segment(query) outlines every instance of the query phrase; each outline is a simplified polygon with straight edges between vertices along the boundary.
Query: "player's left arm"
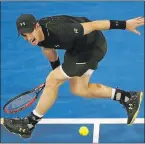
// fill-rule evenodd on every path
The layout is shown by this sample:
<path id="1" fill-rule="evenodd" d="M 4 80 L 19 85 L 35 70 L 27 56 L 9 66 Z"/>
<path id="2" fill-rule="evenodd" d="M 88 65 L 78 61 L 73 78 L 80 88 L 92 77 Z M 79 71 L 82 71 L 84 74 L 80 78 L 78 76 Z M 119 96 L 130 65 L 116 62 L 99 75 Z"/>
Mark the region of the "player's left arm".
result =
<path id="1" fill-rule="evenodd" d="M 84 35 L 89 33 L 95 30 L 104 30 L 117 29 L 121 29 L 125 30 L 125 29 L 135 33 L 139 35 L 140 35 L 140 32 L 136 29 L 139 27 L 143 25 L 144 25 L 144 18 L 142 17 L 136 17 L 138 18 L 130 19 L 125 21 L 113 20 L 99 20 L 85 23 L 81 23 L 82 27 L 83 25 Z"/>
<path id="2" fill-rule="evenodd" d="M 143 25 L 144 25 L 144 18 L 142 17 L 137 17 L 137 18 L 126 20 L 128 21 L 111 20 L 99 20 L 90 22 L 78 23 L 63 23 L 53 27 L 53 32 L 61 39 L 59 40 L 66 41 L 71 41 L 78 37 L 80 37 L 84 35 L 88 34 L 96 30 L 104 30 L 119 29 L 128 30 L 137 34 L 140 35 L 140 32 L 136 29 L 139 27 Z"/>

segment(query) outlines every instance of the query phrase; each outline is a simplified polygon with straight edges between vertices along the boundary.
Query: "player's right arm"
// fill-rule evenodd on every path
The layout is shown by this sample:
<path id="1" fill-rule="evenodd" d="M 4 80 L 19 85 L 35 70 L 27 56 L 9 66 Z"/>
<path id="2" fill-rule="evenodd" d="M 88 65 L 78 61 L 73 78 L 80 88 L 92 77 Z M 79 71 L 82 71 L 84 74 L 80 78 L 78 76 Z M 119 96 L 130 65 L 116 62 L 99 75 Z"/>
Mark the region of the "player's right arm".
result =
<path id="1" fill-rule="evenodd" d="M 57 68 L 60 64 L 59 56 L 58 55 L 55 49 L 51 48 L 47 48 L 41 47 L 43 54 L 46 56 L 50 63 L 52 68 L 53 69 Z"/>

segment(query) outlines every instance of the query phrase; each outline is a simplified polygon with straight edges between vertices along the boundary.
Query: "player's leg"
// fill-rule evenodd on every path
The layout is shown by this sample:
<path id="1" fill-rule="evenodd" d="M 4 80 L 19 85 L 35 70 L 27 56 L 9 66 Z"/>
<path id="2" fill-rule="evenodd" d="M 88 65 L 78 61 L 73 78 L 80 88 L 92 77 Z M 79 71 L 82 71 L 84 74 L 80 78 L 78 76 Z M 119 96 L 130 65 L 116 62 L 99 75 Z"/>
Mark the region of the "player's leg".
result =
<path id="1" fill-rule="evenodd" d="M 52 106 L 56 99 L 59 86 L 68 79 L 64 74 L 61 69 L 60 66 L 53 71 L 51 72 L 47 78 L 45 85 L 45 87 L 38 103 L 35 110 L 28 116 L 23 119 L 18 118 L 14 119 L 11 119 L 3 118 L 1 122 L 10 132 L 18 134 L 23 137 L 25 138 L 29 138 L 30 137 L 32 132 L 34 129 L 36 124 L 40 121 L 43 116 L 49 109 Z"/>
<path id="2" fill-rule="evenodd" d="M 49 74 L 48 78 L 47 76 L 45 87 L 41 96 L 36 107 L 35 111 L 41 115 L 44 115 L 53 104 L 55 102 L 57 95 L 59 86 L 64 83 L 67 79 L 63 73 L 62 72 L 60 68 L 60 66 L 57 68 Z"/>
<path id="3" fill-rule="evenodd" d="M 112 94 L 112 88 L 104 85 L 100 84 L 89 83 L 90 78 L 93 72 L 93 70 L 88 70 L 83 76 L 79 77 L 75 77 L 71 79 L 70 80 L 70 86 L 71 92 L 75 95 L 82 96 L 88 98 L 111 98 Z"/>
<path id="4" fill-rule="evenodd" d="M 134 121 L 138 114 L 142 98 L 142 92 L 127 91 L 119 89 L 112 88 L 101 84 L 89 83 L 89 80 L 91 76 L 91 73 L 90 75 L 86 74 L 88 75 L 84 75 L 81 77 L 76 77 L 70 80 L 70 86 L 72 93 L 76 95 L 81 96 L 88 98 L 111 98 L 112 100 L 119 101 L 125 108 L 127 112 L 128 117 L 127 124 L 131 125 Z"/>

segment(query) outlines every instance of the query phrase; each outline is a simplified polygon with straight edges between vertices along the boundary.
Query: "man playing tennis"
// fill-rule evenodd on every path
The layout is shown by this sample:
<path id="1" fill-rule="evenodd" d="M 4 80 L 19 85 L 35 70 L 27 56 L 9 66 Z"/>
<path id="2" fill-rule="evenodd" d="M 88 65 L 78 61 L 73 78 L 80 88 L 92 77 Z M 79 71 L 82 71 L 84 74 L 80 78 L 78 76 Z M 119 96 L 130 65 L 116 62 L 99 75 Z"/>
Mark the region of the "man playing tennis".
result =
<path id="1" fill-rule="evenodd" d="M 89 83 L 90 78 L 94 70 L 96 70 L 100 61 L 104 58 L 107 50 L 107 44 L 104 36 L 100 30 L 107 30 L 116 29 L 127 30 L 135 33 L 141 35 L 137 28 L 144 25 L 144 18 L 139 17 L 125 21 L 113 20 L 103 20 L 91 21 L 84 17 L 60 16 L 56 16 L 43 18 L 37 21 L 33 15 L 27 14 L 23 14 L 18 18 L 16 23 L 17 25 L 18 33 L 26 40 L 33 45 L 37 45 L 41 47 L 44 54 L 50 62 L 53 69 L 48 76 L 46 80 L 46 84 L 42 94 L 38 103 L 35 109 L 31 114 L 22 119 L 16 118 L 3 118 L 2 121 L 3 125 L 11 132 L 18 134 L 24 138 L 28 138 L 31 137 L 32 132 L 37 124 L 54 103 L 56 99 L 59 86 L 69 79 L 71 92 L 76 95 L 88 98 L 110 98 L 121 103 L 125 108 L 127 112 L 128 117 L 127 124 L 131 125 L 134 121 L 138 114 L 142 98 L 143 93 L 134 91 L 127 91 L 116 88 L 112 88 L 101 84 Z M 64 64 L 60 65 L 59 58 L 55 50 L 56 49 L 62 49 L 66 50 L 63 63 Z"/>

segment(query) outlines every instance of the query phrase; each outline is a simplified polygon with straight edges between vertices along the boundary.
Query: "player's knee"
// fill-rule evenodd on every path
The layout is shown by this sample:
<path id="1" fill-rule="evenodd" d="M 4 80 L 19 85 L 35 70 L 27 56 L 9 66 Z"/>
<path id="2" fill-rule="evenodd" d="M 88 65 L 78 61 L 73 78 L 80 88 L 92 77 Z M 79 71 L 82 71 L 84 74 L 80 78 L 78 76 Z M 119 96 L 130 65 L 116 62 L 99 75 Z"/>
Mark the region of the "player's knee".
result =
<path id="1" fill-rule="evenodd" d="M 45 87 L 53 88 L 57 88 L 59 86 L 60 82 L 60 81 L 56 79 L 52 71 L 47 78 L 45 83 Z"/>
<path id="2" fill-rule="evenodd" d="M 85 87 L 77 85 L 76 85 L 72 87 L 71 86 L 71 91 L 73 95 L 78 96 L 86 96 L 86 91 Z"/>
<path id="3" fill-rule="evenodd" d="M 102 94 L 102 89 L 105 87 L 101 84 L 88 84 L 88 93 L 93 97 L 99 96 L 98 97 Z"/>
<path id="4" fill-rule="evenodd" d="M 47 79 L 45 83 L 45 87 L 53 89 L 51 88 L 57 88 L 58 86 L 58 85 L 57 81 L 53 80 L 49 80 Z"/>
<path id="5" fill-rule="evenodd" d="M 79 90 L 76 88 L 71 88 L 71 93 L 74 95 L 79 95 Z"/>

